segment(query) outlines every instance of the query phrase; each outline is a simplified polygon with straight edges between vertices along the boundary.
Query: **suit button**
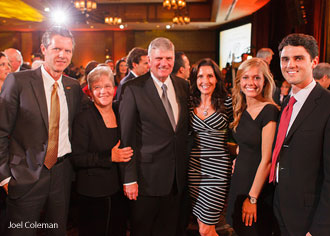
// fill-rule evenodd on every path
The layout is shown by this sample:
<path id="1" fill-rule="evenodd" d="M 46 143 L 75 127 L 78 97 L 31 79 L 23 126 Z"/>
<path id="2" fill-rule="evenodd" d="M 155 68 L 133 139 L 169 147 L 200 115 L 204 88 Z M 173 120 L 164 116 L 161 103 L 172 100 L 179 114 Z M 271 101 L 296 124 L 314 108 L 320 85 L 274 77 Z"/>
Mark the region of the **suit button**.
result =
<path id="1" fill-rule="evenodd" d="M 284 144 L 283 147 L 285 148 L 289 148 L 289 145 Z"/>

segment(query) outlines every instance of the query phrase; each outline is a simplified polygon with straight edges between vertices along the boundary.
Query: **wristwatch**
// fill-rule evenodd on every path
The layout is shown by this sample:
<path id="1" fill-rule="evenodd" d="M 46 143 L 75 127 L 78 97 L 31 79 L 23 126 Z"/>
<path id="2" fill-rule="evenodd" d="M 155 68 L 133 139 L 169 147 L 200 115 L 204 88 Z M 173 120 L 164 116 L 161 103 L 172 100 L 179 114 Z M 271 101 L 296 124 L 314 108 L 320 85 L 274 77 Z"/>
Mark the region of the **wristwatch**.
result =
<path id="1" fill-rule="evenodd" d="M 249 200 L 251 204 L 256 204 L 257 202 L 257 198 L 253 197 L 249 195 L 248 196 Z"/>

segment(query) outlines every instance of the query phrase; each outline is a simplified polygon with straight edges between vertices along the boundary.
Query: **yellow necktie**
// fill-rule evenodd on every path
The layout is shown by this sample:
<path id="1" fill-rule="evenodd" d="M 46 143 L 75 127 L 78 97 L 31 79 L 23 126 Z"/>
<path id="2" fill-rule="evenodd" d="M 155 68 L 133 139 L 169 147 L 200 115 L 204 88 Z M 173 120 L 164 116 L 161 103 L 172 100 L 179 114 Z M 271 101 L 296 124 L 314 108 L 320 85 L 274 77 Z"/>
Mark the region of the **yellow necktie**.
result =
<path id="1" fill-rule="evenodd" d="M 47 168 L 50 170 L 57 161 L 58 150 L 59 134 L 59 129 L 60 111 L 60 107 L 59 98 L 57 92 L 58 84 L 56 81 L 53 86 L 53 89 L 51 95 L 51 104 L 50 115 L 49 124 L 48 143 L 47 150 L 45 159 L 44 163 Z"/>

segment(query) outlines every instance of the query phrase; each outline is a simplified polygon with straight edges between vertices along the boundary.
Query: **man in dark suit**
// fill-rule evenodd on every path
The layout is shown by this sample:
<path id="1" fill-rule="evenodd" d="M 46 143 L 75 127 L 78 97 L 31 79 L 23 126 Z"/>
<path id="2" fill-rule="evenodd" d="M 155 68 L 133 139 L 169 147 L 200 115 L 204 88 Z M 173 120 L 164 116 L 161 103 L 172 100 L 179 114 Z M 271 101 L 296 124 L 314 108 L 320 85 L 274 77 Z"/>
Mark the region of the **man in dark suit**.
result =
<path id="1" fill-rule="evenodd" d="M 175 235 L 180 207 L 180 202 L 186 181 L 187 155 L 188 111 L 187 103 L 188 99 L 188 85 L 187 81 L 174 77 L 170 77 L 174 63 L 174 46 L 171 41 L 165 38 L 156 38 L 150 44 L 148 50 L 148 56 L 150 68 L 150 72 L 126 83 L 124 87 L 119 109 L 121 128 L 121 145 L 133 147 L 134 154 L 130 162 L 123 164 L 122 169 L 122 175 L 124 186 L 124 194 L 131 200 L 131 236 L 170 236 Z"/>
<path id="2" fill-rule="evenodd" d="M 290 34 L 283 39 L 279 46 L 281 69 L 283 76 L 292 86 L 291 97 L 283 104 L 283 109 L 277 135 L 274 153 L 278 150 L 277 161 L 273 153 L 273 167 L 271 171 L 270 180 L 275 182 L 274 210 L 282 235 L 304 235 L 323 236 L 330 235 L 330 111 L 329 107 L 330 101 L 330 93 L 313 80 L 313 70 L 318 62 L 318 48 L 316 40 L 312 36 L 301 34 Z M 286 119 L 282 118 L 287 114 L 286 107 L 289 99 L 292 109 L 292 114 L 287 124 L 288 128 L 281 132 L 282 125 Z M 284 143 L 278 146 L 280 133 L 283 133 Z"/>
<path id="3" fill-rule="evenodd" d="M 35 235 L 37 228 L 47 228 L 50 235 L 66 235 L 66 219 L 71 181 L 71 165 L 67 158 L 71 152 L 71 145 L 70 141 L 72 124 L 75 114 L 79 111 L 81 100 L 83 96 L 79 83 L 61 74 L 71 61 L 74 45 L 74 41 L 71 32 L 64 28 L 58 26 L 50 28 L 42 37 L 41 50 L 45 57 L 45 63 L 38 69 L 14 73 L 9 75 L 4 83 L 0 97 L 0 184 L 8 192 L 7 203 L 7 235 Z M 40 213 L 43 209 L 46 217 L 44 226 L 40 221 Z"/>
<path id="4" fill-rule="evenodd" d="M 188 80 L 190 75 L 190 63 L 188 57 L 181 51 L 176 51 L 175 54 L 175 62 L 172 73 L 171 74 L 175 76 L 183 79 Z"/>
<path id="5" fill-rule="evenodd" d="M 117 89 L 116 94 L 115 100 L 119 101 L 120 100 L 120 96 L 122 92 L 122 86 L 127 82 L 139 76 L 141 76 L 147 73 L 149 69 L 149 65 L 147 55 L 148 54 L 146 49 L 135 47 L 129 53 L 127 57 L 127 65 L 130 71 L 120 82 Z"/>

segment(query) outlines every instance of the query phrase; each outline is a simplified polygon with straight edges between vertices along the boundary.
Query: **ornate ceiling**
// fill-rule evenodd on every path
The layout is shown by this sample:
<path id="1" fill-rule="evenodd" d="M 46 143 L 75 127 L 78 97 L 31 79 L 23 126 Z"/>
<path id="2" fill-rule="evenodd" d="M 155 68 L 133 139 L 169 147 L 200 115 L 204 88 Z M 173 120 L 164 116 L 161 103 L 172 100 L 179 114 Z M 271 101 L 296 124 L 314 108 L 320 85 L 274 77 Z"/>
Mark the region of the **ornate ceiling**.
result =
<path id="1" fill-rule="evenodd" d="M 123 21 L 124 30 L 148 30 L 165 29 L 166 25 L 170 25 L 172 30 L 193 30 L 213 28 L 218 26 L 251 14 L 259 9 L 271 0 L 186 0 L 188 13 L 191 19 L 190 23 L 186 25 L 176 25 L 172 24 L 172 19 L 174 15 L 174 11 L 168 11 L 162 7 L 162 0 L 95 0 L 98 4 L 96 10 L 91 12 L 87 15 L 74 8 L 73 0 L 0 0 L 0 31 L 24 31 L 43 30 L 53 24 L 50 19 L 51 13 L 56 9 L 60 9 L 68 15 L 71 20 L 65 25 L 73 30 L 122 30 L 117 26 L 109 25 L 104 23 L 104 17 L 108 15 L 116 15 L 121 17 Z M 50 12 L 44 11 L 48 7 Z"/>

